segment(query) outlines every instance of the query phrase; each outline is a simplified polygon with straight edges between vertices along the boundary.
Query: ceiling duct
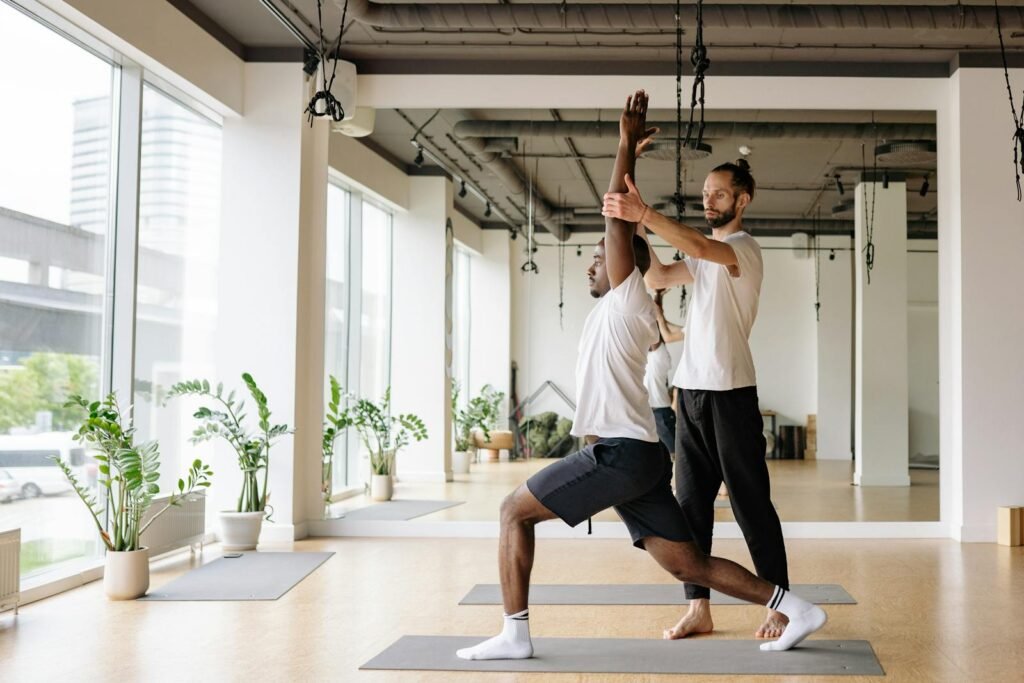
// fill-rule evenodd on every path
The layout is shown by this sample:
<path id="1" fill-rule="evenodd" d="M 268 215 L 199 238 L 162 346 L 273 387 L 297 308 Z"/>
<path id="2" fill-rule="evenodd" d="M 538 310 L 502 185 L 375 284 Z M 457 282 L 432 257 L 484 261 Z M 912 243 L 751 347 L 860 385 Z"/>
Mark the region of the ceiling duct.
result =
<path id="1" fill-rule="evenodd" d="M 832 206 L 831 210 L 831 214 L 833 217 L 846 216 L 853 212 L 855 207 L 855 201 L 852 199 L 845 199 Z"/>
<path id="2" fill-rule="evenodd" d="M 473 3 L 379 3 L 372 0 L 348 0 L 348 15 L 359 23 L 376 27 L 420 29 L 504 29 L 605 30 L 670 29 L 675 27 L 675 4 L 609 4 L 524 3 L 520 4 Z M 952 4 L 932 5 L 842 5 L 748 4 L 703 5 L 703 26 L 709 29 L 811 29 L 842 29 L 887 31 L 956 30 L 995 30 L 995 10 L 993 6 Z M 1024 29 L 1024 7 L 1004 6 L 1000 8 L 1003 29 Z M 687 27 L 696 23 L 696 5 L 683 5 L 680 18 Z M 345 0 L 334 0 L 340 7 Z"/>
<path id="3" fill-rule="evenodd" d="M 935 138 L 935 125 L 930 123 L 831 123 L 809 122 L 712 122 L 705 123 L 704 139 L 742 138 L 747 139 L 845 139 L 926 140 Z M 617 121 L 597 121 L 461 120 L 453 128 L 453 135 L 462 140 L 477 138 L 563 137 L 582 138 L 619 138 L 619 125 Z M 661 128 L 661 141 L 676 139 L 667 132 L 675 131 L 677 123 L 673 122 L 648 122 L 648 126 Z"/>
<path id="4" fill-rule="evenodd" d="M 910 164 L 935 163 L 937 157 L 936 142 L 932 140 L 891 140 L 875 147 L 875 157 L 879 163 Z"/>
<path id="5" fill-rule="evenodd" d="M 676 139 L 654 141 L 642 154 L 642 158 L 669 161 L 675 161 L 677 157 Z M 689 144 L 681 146 L 679 150 L 680 158 L 684 161 L 696 161 L 705 159 L 713 153 L 713 146 L 702 142 L 691 141 Z"/>
<path id="6" fill-rule="evenodd" d="M 512 160 L 507 158 L 496 152 L 487 150 L 486 141 L 478 136 L 462 139 L 463 146 L 508 190 L 510 198 L 525 207 L 529 201 L 529 187 Z M 540 192 L 535 184 L 533 193 L 534 209 L 534 220 L 562 242 L 568 239 L 570 231 L 558 223 L 560 213 Z M 459 116 L 469 116 L 463 112 Z"/>

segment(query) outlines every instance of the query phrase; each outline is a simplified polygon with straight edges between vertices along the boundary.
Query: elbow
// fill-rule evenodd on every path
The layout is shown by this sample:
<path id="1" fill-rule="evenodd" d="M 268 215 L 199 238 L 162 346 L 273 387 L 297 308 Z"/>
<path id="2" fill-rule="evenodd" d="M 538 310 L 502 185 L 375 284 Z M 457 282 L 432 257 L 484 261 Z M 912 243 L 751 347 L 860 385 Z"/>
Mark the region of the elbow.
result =
<path id="1" fill-rule="evenodd" d="M 665 288 L 664 279 L 660 271 L 660 267 L 656 264 L 652 264 L 644 276 L 644 281 L 647 288 L 650 289 L 656 290 Z"/>

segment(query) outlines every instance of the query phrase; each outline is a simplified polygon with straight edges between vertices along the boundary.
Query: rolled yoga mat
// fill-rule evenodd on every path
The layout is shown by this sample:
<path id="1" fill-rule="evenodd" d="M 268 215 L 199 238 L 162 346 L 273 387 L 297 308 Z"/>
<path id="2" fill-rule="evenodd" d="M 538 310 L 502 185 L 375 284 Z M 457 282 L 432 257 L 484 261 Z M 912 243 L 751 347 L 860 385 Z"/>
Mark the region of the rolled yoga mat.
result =
<path id="1" fill-rule="evenodd" d="M 456 650 L 484 641 L 487 636 L 404 636 L 364 665 L 360 669 L 469 671 L 665 674 L 800 675 L 818 676 L 835 675 L 869 675 L 884 676 L 884 672 L 869 642 L 861 640 L 806 640 L 796 648 L 785 652 L 761 652 L 758 646 L 765 641 L 721 639 L 666 640 L 656 639 L 582 638 L 533 638 L 534 657 L 529 659 L 476 661 L 462 660 L 455 655 Z"/>
<path id="2" fill-rule="evenodd" d="M 668 584 L 540 584 L 530 585 L 529 601 L 532 605 L 688 605 L 681 583 Z M 791 586 L 791 590 L 805 600 L 817 604 L 857 604 L 852 596 L 840 586 L 835 584 L 796 584 Z M 495 584 L 478 584 L 460 601 L 460 605 L 502 605 L 500 585 Z M 711 590 L 711 603 L 727 605 L 748 604 L 743 601 Z"/>

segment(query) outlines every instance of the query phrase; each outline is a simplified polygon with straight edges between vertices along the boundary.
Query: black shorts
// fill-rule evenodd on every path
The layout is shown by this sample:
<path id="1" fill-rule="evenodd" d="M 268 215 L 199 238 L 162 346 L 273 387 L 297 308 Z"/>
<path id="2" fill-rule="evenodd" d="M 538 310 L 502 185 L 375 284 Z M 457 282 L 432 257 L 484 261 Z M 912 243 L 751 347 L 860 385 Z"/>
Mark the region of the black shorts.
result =
<path id="1" fill-rule="evenodd" d="M 532 476 L 526 483 L 527 488 L 546 507 L 572 527 L 603 510 L 613 507 L 629 530 L 634 546 L 643 549 L 643 539 L 649 535 L 673 541 L 691 541 L 693 536 L 671 490 L 672 464 L 667 451 L 660 442 L 648 442 L 626 438 L 605 438 L 597 441 L 549 466 Z"/>
<path id="2" fill-rule="evenodd" d="M 670 453 L 675 453 L 676 427 L 676 419 L 675 412 L 671 407 L 653 408 L 658 437 Z"/>

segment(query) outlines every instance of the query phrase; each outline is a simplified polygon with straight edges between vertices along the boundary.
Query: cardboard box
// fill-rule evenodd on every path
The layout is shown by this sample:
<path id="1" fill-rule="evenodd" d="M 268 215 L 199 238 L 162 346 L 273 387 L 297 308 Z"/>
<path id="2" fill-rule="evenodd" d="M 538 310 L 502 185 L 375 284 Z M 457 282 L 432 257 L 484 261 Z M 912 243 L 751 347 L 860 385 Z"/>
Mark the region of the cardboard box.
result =
<path id="1" fill-rule="evenodd" d="M 998 507 L 997 541 L 1000 545 L 1009 546 L 1019 546 L 1024 545 L 1024 539 L 1021 534 L 1024 530 L 1024 507 L 1017 506 Z"/>

